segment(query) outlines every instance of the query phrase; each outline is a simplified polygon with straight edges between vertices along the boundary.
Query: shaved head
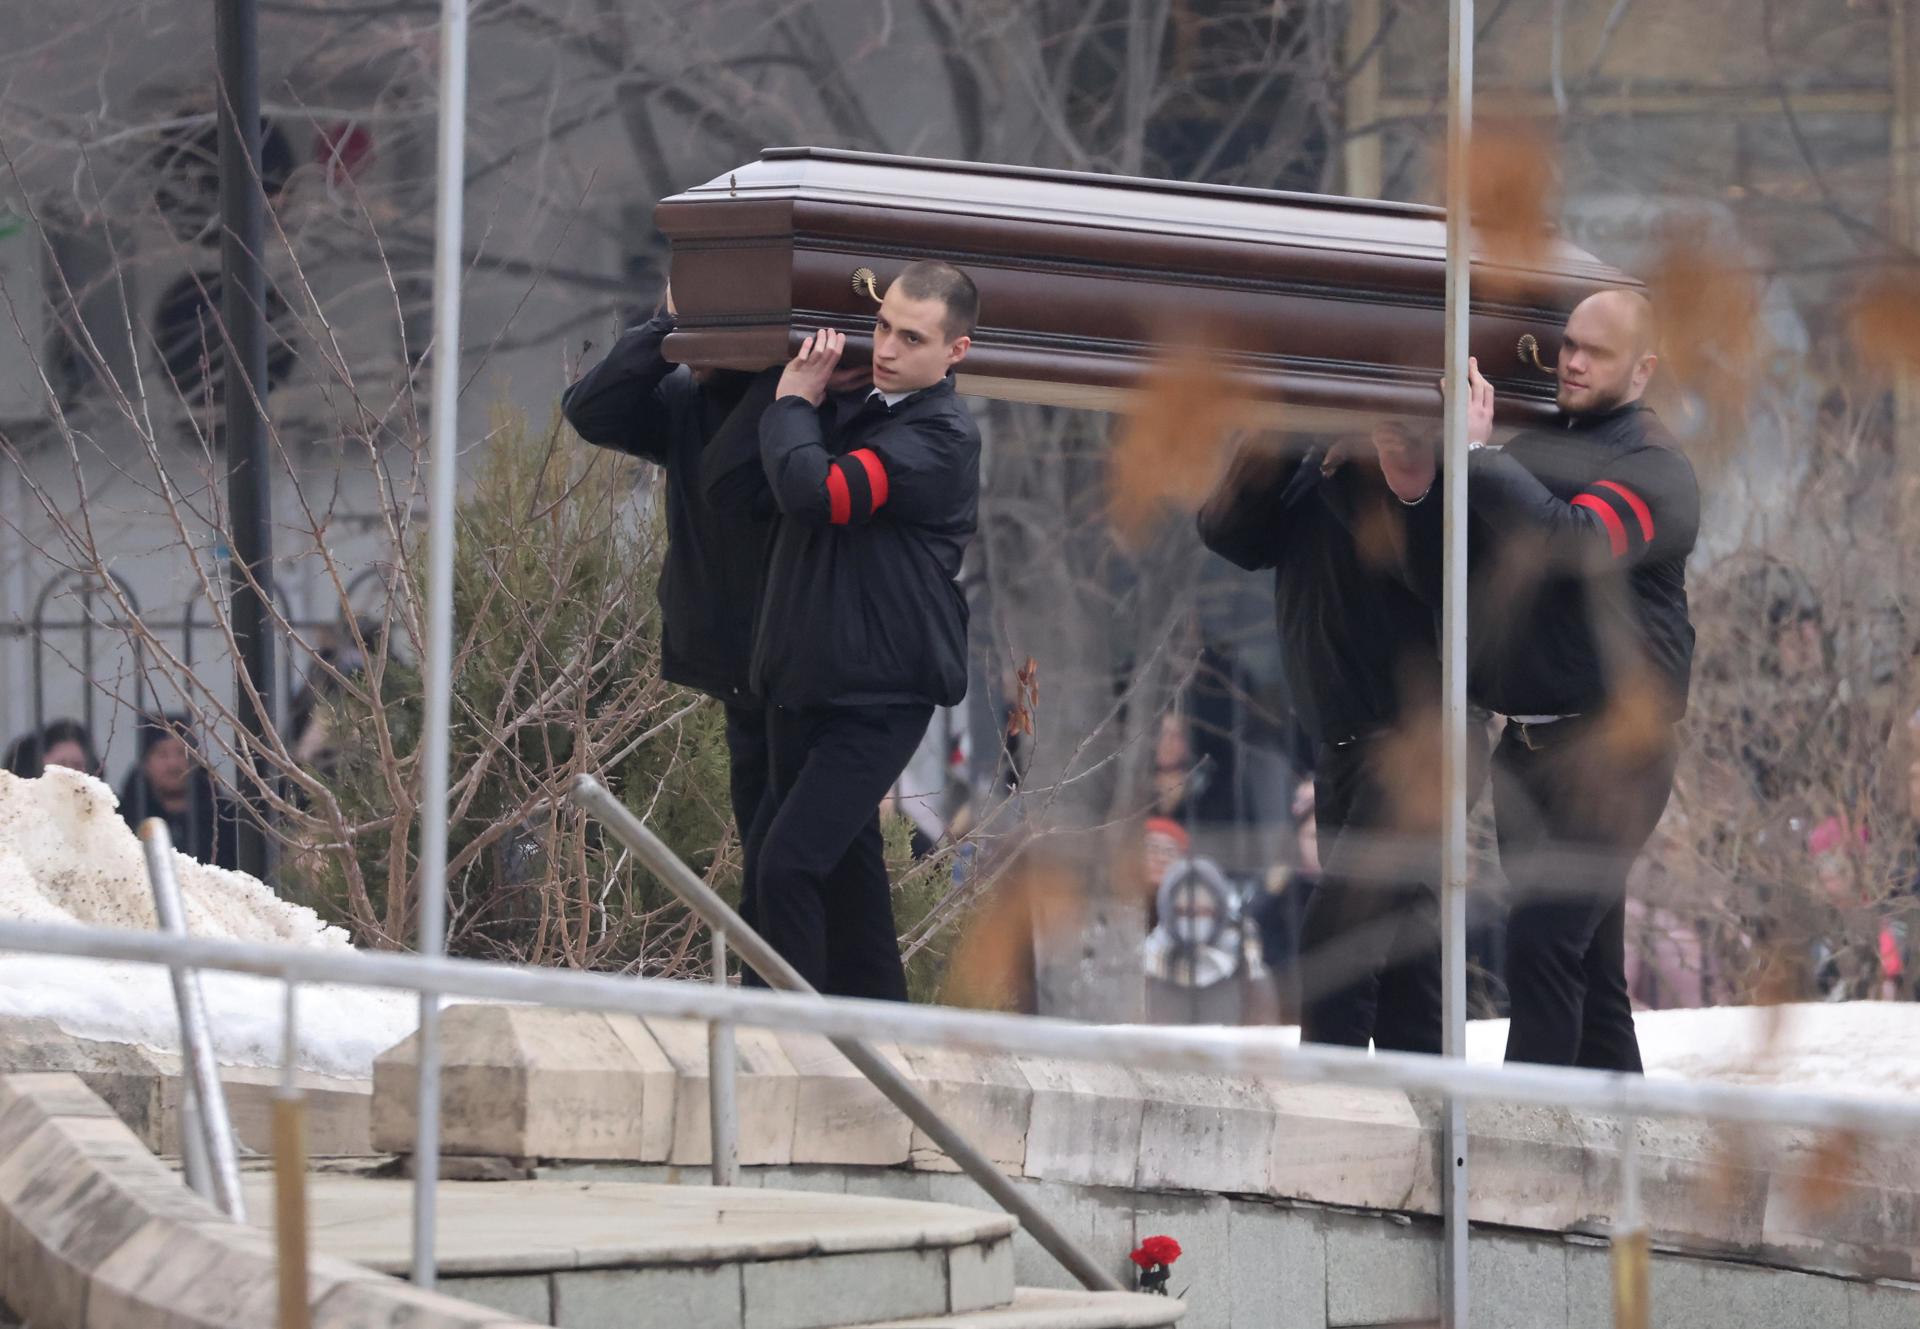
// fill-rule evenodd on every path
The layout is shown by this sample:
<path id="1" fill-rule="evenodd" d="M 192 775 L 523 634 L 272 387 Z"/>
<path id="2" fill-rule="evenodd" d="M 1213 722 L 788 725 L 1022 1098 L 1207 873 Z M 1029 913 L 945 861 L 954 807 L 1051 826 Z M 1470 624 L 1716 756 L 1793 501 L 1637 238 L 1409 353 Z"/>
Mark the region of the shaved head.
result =
<path id="1" fill-rule="evenodd" d="M 1562 411 L 1575 415 L 1600 414 L 1641 399 L 1656 366 L 1657 325 L 1652 303 L 1638 291 L 1614 289 L 1593 294 L 1577 305 L 1567 322 L 1558 368 L 1560 383 L 1558 398 Z"/>
<path id="2" fill-rule="evenodd" d="M 1655 349 L 1656 332 L 1654 311 L 1651 301 L 1641 292 L 1624 289 L 1610 289 L 1588 297 L 1582 304 L 1597 316 L 1605 318 L 1628 337 L 1636 355 L 1652 353 Z"/>

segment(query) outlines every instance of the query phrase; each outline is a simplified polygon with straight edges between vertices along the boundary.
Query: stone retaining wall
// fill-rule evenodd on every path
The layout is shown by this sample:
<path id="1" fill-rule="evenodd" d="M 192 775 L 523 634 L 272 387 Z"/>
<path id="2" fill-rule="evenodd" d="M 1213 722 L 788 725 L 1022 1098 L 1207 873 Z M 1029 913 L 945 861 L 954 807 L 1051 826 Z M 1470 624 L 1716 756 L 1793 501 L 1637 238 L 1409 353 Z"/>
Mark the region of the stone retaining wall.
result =
<path id="1" fill-rule="evenodd" d="M 1026 1179 L 1014 1183 L 1105 1266 L 1130 1280 L 1127 1252 L 1147 1235 L 1170 1234 L 1183 1245 L 1170 1286 L 1187 1304 L 1180 1329 L 1365 1329 L 1437 1322 L 1441 1228 L 1437 1218 L 1365 1212 L 1283 1200 L 1166 1193 Z M 1657 1249 L 1651 1267 L 1652 1324 L 1663 1329 L 1911 1329 L 1920 1323 L 1920 1284 L 1845 1278 Z M 1612 1329 L 1610 1253 L 1604 1238 L 1575 1233 L 1549 1234 L 1476 1226 L 1469 1252 L 1472 1329 Z M 813 1189 L 995 1207 L 970 1179 L 947 1172 L 839 1165 L 745 1169 L 742 1183 L 791 1190 Z M 588 1163 L 532 1167 L 533 1175 L 554 1179 L 705 1183 L 706 1168 Z M 1073 1281 L 1025 1233 L 1016 1234 L 1014 1280 L 1023 1287 L 1070 1288 Z M 501 1286 L 462 1294 L 501 1297 L 531 1295 L 531 1290 Z"/>
<path id="2" fill-rule="evenodd" d="M 1251 1197 L 1410 1216 L 1439 1214 L 1439 1112 L 1398 1092 L 1315 1086 L 1024 1057 L 882 1047 L 940 1110 L 1012 1175 L 1039 1182 L 1167 1195 Z M 444 1015 L 445 1153 L 700 1166 L 709 1160 L 705 1031 L 698 1023 L 506 1006 L 453 1006 Z M 1642 1200 L 1657 1241 L 1681 1250 L 1854 1278 L 1920 1277 L 1920 1141 L 1867 1142 L 1836 1160 L 1821 1159 L 1822 1141 L 1806 1132 L 1772 1131 L 1726 1136 L 1701 1123 L 1641 1122 Z M 841 1165 L 951 1172 L 955 1168 L 820 1036 L 738 1030 L 742 1165 L 767 1167 Z M 1548 1234 L 1605 1234 L 1619 1190 L 1619 1122 L 1550 1109 L 1494 1107 L 1470 1112 L 1472 1217 L 1476 1222 Z M 406 1153 L 414 1142 L 412 1042 L 376 1062 L 372 1128 L 376 1149 Z"/>
<path id="3" fill-rule="evenodd" d="M 131 1044 L 86 1039 L 69 1034 L 52 1021 L 40 1018 L 0 1017 L 0 1074 L 69 1071 L 101 1097 L 152 1152 L 178 1155 L 183 1082 L 180 1058 Z M 301 1071 L 298 1080 L 308 1102 L 309 1153 L 313 1156 L 365 1155 L 370 1152 L 370 1081 L 339 1078 Z M 220 1070 L 234 1127 L 242 1148 L 264 1153 L 270 1149 L 270 1103 L 281 1077 L 277 1070 L 223 1065 Z"/>

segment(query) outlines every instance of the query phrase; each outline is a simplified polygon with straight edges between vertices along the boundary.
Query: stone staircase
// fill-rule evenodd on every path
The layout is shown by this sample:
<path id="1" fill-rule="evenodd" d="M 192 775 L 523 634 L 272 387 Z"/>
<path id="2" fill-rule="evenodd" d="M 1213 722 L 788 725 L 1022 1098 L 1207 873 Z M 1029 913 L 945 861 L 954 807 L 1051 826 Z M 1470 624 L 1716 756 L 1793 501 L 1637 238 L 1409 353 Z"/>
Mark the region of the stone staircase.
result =
<path id="1" fill-rule="evenodd" d="M 1184 1309 L 1178 1300 L 1143 1295 L 1015 1288 L 1011 1217 L 953 1205 L 832 1193 L 595 1181 L 442 1182 L 438 1207 L 440 1292 L 532 1323 L 586 1329 L 819 1329 L 861 1325 L 891 1329 L 1153 1329 L 1175 1323 Z M 321 1174 L 310 1178 L 311 1231 L 317 1252 L 390 1274 L 404 1273 L 408 1264 L 412 1188 L 404 1181 Z M 249 1212 L 264 1224 L 272 1211 L 270 1177 L 250 1178 Z"/>
<path id="2" fill-rule="evenodd" d="M 424 1291 L 394 1277 L 409 1265 L 412 1186 L 335 1166 L 308 1174 L 310 1252 L 307 1309 L 313 1329 L 519 1329 L 545 1325 L 614 1329 L 829 1329 L 834 1326 L 946 1329 L 1158 1329 L 1180 1318 L 1182 1303 L 1156 1297 L 1015 1289 L 1012 1219 L 1002 1214 L 919 1200 L 828 1193 L 572 1179 L 444 1183 L 439 1191 L 438 1290 Z M 41 1329 L 249 1329 L 273 1322 L 279 1298 L 272 1177 L 260 1170 L 246 1176 L 252 1226 L 232 1222 L 197 1196 L 72 1073 L 0 1074 L 0 1329 L 17 1320 Z"/>

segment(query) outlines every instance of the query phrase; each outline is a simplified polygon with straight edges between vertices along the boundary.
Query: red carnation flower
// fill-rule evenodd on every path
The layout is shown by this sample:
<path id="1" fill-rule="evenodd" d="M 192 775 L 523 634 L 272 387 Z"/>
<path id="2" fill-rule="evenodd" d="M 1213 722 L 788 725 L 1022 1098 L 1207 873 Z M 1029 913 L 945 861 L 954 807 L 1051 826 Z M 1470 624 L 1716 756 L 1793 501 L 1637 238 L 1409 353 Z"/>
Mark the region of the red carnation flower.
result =
<path id="1" fill-rule="evenodd" d="M 1179 1258 L 1182 1252 L 1179 1242 L 1169 1236 L 1158 1235 L 1145 1238 L 1129 1257 L 1141 1269 L 1149 1269 L 1155 1266 L 1169 1266 Z"/>

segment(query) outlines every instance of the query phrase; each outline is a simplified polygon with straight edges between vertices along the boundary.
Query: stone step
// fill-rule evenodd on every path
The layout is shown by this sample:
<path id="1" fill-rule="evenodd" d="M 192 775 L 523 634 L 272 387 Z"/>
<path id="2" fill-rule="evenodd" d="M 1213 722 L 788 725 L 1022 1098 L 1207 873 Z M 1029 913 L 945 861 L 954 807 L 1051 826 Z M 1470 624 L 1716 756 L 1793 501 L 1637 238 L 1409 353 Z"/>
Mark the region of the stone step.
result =
<path id="1" fill-rule="evenodd" d="M 439 1291 L 534 1322 L 577 1329 L 810 1329 L 969 1315 L 1014 1304 L 1012 1221 L 1007 1215 L 936 1203 L 825 1193 L 612 1182 L 443 1182 L 437 1193 Z M 411 1185 L 405 1181 L 313 1173 L 309 1179 L 310 1231 L 318 1253 L 401 1275 L 410 1267 Z M 249 1177 L 248 1211 L 262 1227 L 272 1222 L 271 1178 Z M 1085 1320 L 1086 1329 L 1167 1323 L 1163 1320 Z"/>
<path id="2" fill-rule="evenodd" d="M 1186 1308 L 1178 1299 L 1134 1293 L 1090 1292 L 1021 1288 L 1010 1305 L 985 1310 L 937 1317 L 889 1321 L 867 1329 L 1161 1329 L 1178 1321 Z"/>

